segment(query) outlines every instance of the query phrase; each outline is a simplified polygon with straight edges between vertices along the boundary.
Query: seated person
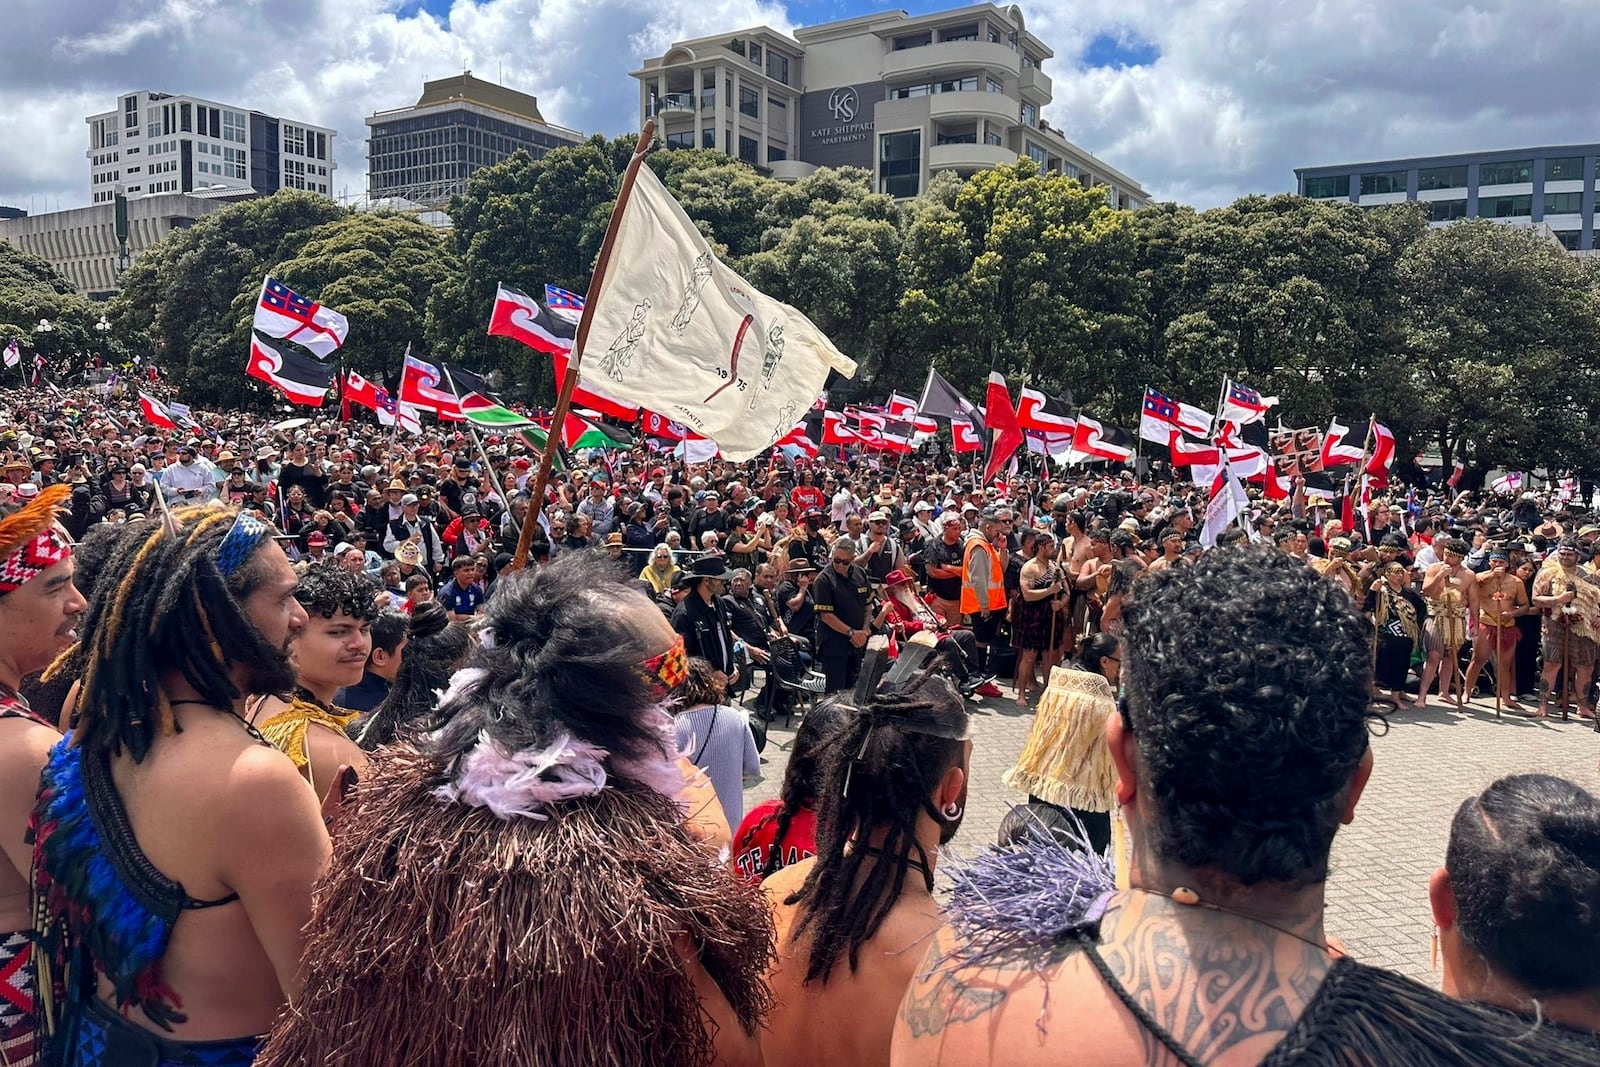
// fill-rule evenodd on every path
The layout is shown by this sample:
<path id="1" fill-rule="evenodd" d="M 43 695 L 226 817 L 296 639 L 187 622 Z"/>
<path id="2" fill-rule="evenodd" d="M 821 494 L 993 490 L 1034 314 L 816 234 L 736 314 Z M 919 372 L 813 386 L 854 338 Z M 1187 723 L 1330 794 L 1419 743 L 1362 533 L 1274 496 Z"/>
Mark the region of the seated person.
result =
<path id="1" fill-rule="evenodd" d="M 917 597 L 915 582 L 906 570 L 893 570 L 885 579 L 886 600 L 889 610 L 887 624 L 901 639 L 926 630 L 937 637 L 936 650 L 944 657 L 962 695 L 968 697 L 975 695 L 998 699 L 1004 695 L 991 676 L 978 672 L 977 647 L 971 630 L 950 628 L 933 609 Z"/>
<path id="2" fill-rule="evenodd" d="M 1128 884 L 1073 910 L 1076 886 L 1041 880 L 1034 914 L 1061 918 L 985 931 L 978 923 L 939 932 L 903 1001 L 890 1064 L 1034 1067 L 1071 1062 L 1107 1067 L 1337 1064 L 1341 1067 L 1512 1067 L 1593 1064 L 1593 1052 L 1546 1028 L 1459 1001 L 1331 951 L 1323 930 L 1324 888 L 1336 828 L 1351 819 L 1373 766 L 1369 744 L 1370 634 L 1347 594 L 1296 558 L 1260 545 L 1208 551 L 1194 567 L 1167 568 L 1141 581 L 1125 608 L 1124 712 L 1107 720 L 1107 740 L 1118 775 L 1116 794 L 1132 841 Z"/>
<path id="3" fill-rule="evenodd" d="M 1527 1018 L 1600 1034 L 1600 801 L 1569 781 L 1539 773 L 1500 778 L 1480 795 L 1465 799 L 1454 818 L 1444 866 L 1431 877 L 1429 892 L 1444 969 L 1442 987 L 1448 995 L 1501 1007 Z"/>

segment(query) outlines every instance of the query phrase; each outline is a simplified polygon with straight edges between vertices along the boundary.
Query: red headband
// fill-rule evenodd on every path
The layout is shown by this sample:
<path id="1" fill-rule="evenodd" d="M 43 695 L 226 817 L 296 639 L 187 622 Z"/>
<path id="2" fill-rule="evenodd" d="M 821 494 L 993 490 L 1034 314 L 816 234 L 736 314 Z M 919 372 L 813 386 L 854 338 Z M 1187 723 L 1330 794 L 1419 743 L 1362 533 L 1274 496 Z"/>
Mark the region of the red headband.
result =
<path id="1" fill-rule="evenodd" d="M 43 571 L 72 555 L 72 545 L 65 533 L 58 526 L 50 526 L 25 543 L 21 548 L 0 562 L 0 595 L 10 593 L 40 575 Z"/>

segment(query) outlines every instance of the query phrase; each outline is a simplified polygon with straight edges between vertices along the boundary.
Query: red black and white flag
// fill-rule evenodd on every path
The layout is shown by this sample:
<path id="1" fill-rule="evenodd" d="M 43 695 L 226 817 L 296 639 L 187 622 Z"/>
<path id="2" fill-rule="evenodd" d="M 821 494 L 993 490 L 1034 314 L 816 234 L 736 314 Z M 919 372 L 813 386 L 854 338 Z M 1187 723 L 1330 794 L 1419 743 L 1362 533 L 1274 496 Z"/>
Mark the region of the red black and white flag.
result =
<path id="1" fill-rule="evenodd" d="M 971 419 L 960 415 L 950 417 L 953 451 L 958 454 L 982 451 L 984 444 L 980 431 Z"/>
<path id="2" fill-rule="evenodd" d="M 1136 449 L 1136 441 L 1132 434 L 1124 430 L 1105 424 L 1091 417 L 1080 413 L 1075 431 L 1073 446 L 1074 451 L 1090 458 L 1115 462 L 1125 462 L 1133 456 Z"/>
<path id="3" fill-rule="evenodd" d="M 342 419 L 348 419 L 348 409 L 351 404 L 357 404 L 373 411 L 381 425 L 398 427 L 411 433 L 421 433 L 421 424 L 415 411 L 408 406 L 399 404 L 396 398 L 387 390 L 354 371 L 347 371 L 344 382 Z"/>
<path id="4" fill-rule="evenodd" d="M 1363 447 L 1349 443 L 1350 428 L 1336 419 L 1332 419 L 1328 432 L 1324 435 L 1321 453 L 1321 466 L 1325 469 L 1330 469 L 1335 466 L 1360 463 L 1365 452 Z"/>
<path id="5" fill-rule="evenodd" d="M 843 412 L 828 410 L 823 413 L 822 434 L 821 443 L 838 446 L 863 444 L 863 437 L 859 431 L 850 427 Z"/>
<path id="6" fill-rule="evenodd" d="M 1372 447 L 1365 470 L 1372 479 L 1373 488 L 1385 489 L 1389 482 L 1389 471 L 1394 459 L 1396 444 L 1393 433 L 1386 427 L 1373 421 L 1372 426 Z"/>
<path id="7" fill-rule="evenodd" d="M 653 437 L 674 441 L 684 440 L 688 435 L 688 429 L 682 424 L 656 412 L 646 411 L 643 415 L 642 424 L 644 433 Z"/>
<path id="8" fill-rule="evenodd" d="M 1449 487 L 1454 488 L 1458 486 L 1464 476 L 1465 470 L 1465 465 L 1462 459 L 1458 458 L 1453 461 L 1451 474 L 1446 478 L 1445 483 Z"/>
<path id="9" fill-rule="evenodd" d="M 139 399 L 143 417 L 148 424 L 164 430 L 173 431 L 178 429 L 177 423 L 165 405 L 161 401 L 142 392 L 138 392 Z"/>
<path id="10" fill-rule="evenodd" d="M 1200 465 L 1211 466 L 1221 464 L 1221 450 L 1214 444 L 1202 443 L 1194 441 L 1178 430 L 1174 429 L 1169 433 L 1169 446 L 1172 466 L 1177 467 Z"/>
<path id="11" fill-rule="evenodd" d="M 516 288 L 501 283 L 498 287 L 488 331 L 488 335 L 508 337 L 550 355 L 571 352 L 576 332 L 576 323 L 568 318 L 551 313 L 532 297 Z"/>
<path id="12" fill-rule="evenodd" d="M 779 449 L 785 449 L 792 448 L 811 459 L 815 459 L 819 451 L 819 444 L 806 433 L 806 424 L 802 423 L 795 427 L 787 434 L 776 442 L 774 448 Z"/>
<path id="13" fill-rule="evenodd" d="M 986 394 L 985 423 L 992 436 L 991 448 L 983 479 L 985 483 L 991 482 L 1017 450 L 1024 445 L 1026 439 L 1010 396 L 1004 376 L 997 370 L 991 370 Z"/>
<path id="14" fill-rule="evenodd" d="M 274 348 L 252 334 L 250 358 L 247 367 L 247 374 L 264 382 L 283 392 L 290 402 L 307 406 L 321 406 L 334 381 L 335 367 L 292 351 Z"/>
<path id="15" fill-rule="evenodd" d="M 399 402 L 421 410 L 431 411 L 442 420 L 460 421 L 464 419 L 460 404 L 454 393 L 444 381 L 440 368 L 428 362 L 409 355 L 405 355 L 400 388 Z"/>
<path id="16" fill-rule="evenodd" d="M 1060 399 L 1033 388 L 1024 386 L 1020 391 L 1017 409 L 1017 420 L 1022 429 L 1046 435 L 1071 434 L 1075 431 L 1076 422 L 1069 404 Z"/>

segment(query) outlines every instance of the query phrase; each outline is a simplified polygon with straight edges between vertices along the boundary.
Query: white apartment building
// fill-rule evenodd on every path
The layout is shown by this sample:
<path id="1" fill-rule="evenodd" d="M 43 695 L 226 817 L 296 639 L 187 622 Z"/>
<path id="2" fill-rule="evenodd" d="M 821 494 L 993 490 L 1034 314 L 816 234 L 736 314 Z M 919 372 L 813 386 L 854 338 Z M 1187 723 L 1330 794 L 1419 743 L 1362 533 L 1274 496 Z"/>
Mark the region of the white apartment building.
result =
<path id="1" fill-rule="evenodd" d="M 985 3 L 918 17 L 890 11 L 799 29 L 792 37 L 763 26 L 678 43 L 631 74 L 639 81 L 641 118 L 653 117 L 668 146 L 714 148 L 764 169 L 782 180 L 795 180 L 822 166 L 855 166 L 872 171 L 880 191 L 902 198 L 920 194 L 934 173 L 948 170 L 964 175 L 1029 156 L 1045 171 L 1076 177 L 1091 187 L 1103 186 L 1112 205 L 1133 210 L 1150 199 L 1138 182 L 1068 140 L 1039 116 L 1052 97 L 1052 83 L 1041 67 L 1054 51 L 1027 30 L 1020 8 Z"/>
<path id="2" fill-rule="evenodd" d="M 92 203 L 111 203 L 119 190 L 131 199 L 148 195 L 210 191 L 268 194 L 280 188 L 297 188 L 330 196 L 333 186 L 335 130 L 189 96 L 143 91 L 122 95 L 117 109 L 88 117 L 89 143 L 85 154 L 90 163 Z"/>

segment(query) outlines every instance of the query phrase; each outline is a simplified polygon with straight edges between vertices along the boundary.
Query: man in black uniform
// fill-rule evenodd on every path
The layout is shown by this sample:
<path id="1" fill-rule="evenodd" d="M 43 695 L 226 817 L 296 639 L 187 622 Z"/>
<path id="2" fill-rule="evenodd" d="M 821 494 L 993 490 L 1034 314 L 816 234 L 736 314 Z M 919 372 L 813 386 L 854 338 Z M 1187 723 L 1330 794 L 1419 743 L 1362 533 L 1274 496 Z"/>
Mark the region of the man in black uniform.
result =
<path id="1" fill-rule="evenodd" d="M 697 559 L 685 576 L 689 591 L 673 621 L 674 627 L 683 635 L 686 654 L 703 658 L 725 676 L 730 686 L 738 680 L 734 635 L 724 595 L 731 572 L 727 571 L 722 556 L 710 556 Z"/>
<path id="2" fill-rule="evenodd" d="M 777 588 L 776 599 L 786 628 L 790 634 L 812 642 L 815 636 L 814 631 L 816 614 L 812 592 L 817 570 L 807 557 L 799 556 L 789 562 L 786 579 Z"/>
<path id="3" fill-rule="evenodd" d="M 850 688 L 855 682 L 871 627 L 868 616 L 871 587 L 866 571 L 855 565 L 856 552 L 846 539 L 840 539 L 831 548 L 829 567 L 813 583 L 813 595 L 817 616 L 817 650 L 821 668 L 826 677 L 826 691 L 830 693 Z"/>

